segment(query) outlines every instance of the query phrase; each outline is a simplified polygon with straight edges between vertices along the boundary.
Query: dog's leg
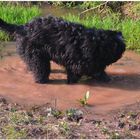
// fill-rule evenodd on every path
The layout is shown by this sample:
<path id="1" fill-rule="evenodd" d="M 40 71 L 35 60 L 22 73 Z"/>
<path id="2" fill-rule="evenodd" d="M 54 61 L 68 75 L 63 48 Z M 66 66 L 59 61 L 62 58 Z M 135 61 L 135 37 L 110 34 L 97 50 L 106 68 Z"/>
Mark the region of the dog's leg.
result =
<path id="1" fill-rule="evenodd" d="M 50 62 L 48 61 L 38 60 L 37 59 L 35 63 L 34 61 L 34 71 L 33 72 L 35 80 L 36 83 L 40 83 L 43 84 L 48 82 L 50 73 Z"/>
<path id="2" fill-rule="evenodd" d="M 32 58 L 30 56 L 29 58 L 27 54 L 26 56 L 26 60 L 29 60 L 25 62 L 27 63 L 27 66 L 32 72 L 34 76 L 35 80 L 36 83 L 40 83 L 43 84 L 48 82 L 50 73 L 50 61 L 45 58 L 43 58 L 40 56 L 33 55 Z"/>
<path id="3" fill-rule="evenodd" d="M 68 84 L 77 83 L 81 76 L 77 74 L 75 74 L 69 70 L 67 70 L 67 82 Z"/>
<path id="4" fill-rule="evenodd" d="M 99 81 L 104 82 L 109 82 L 111 79 L 110 78 L 105 71 L 104 71 L 97 73 L 92 76 L 93 78 Z"/>

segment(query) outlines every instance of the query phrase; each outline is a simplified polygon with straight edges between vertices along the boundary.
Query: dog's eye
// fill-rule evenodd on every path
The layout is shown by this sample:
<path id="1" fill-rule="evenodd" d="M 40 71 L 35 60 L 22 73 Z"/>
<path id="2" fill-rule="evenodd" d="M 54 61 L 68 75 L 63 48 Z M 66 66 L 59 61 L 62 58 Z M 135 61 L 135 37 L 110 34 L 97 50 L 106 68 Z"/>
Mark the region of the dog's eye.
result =
<path id="1" fill-rule="evenodd" d="M 93 36 L 92 40 L 95 40 L 95 37 Z"/>
<path id="2" fill-rule="evenodd" d="M 29 29 L 31 30 L 29 31 L 33 31 L 33 27 L 31 25 Z"/>

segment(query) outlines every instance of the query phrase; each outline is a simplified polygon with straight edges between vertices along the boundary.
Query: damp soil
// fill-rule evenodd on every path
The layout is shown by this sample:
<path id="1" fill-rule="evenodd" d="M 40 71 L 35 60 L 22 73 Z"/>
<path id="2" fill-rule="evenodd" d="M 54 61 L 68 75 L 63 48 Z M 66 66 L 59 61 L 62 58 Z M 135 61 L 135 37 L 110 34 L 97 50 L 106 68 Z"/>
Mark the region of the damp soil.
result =
<path id="1" fill-rule="evenodd" d="M 140 139 L 140 102 L 135 103 L 135 104 L 124 107 L 111 112 L 108 114 L 98 117 L 94 115 L 89 117 L 86 108 L 83 107 L 82 110 L 76 109 L 71 109 L 64 111 L 57 110 L 56 108 L 53 108 L 48 104 L 37 106 L 32 107 L 27 109 L 26 107 L 15 103 L 10 103 L 4 98 L 0 96 L 0 139 L 28 139 L 35 138 L 35 139 L 39 138 L 44 139 L 58 139 L 62 138 L 67 139 L 91 139 L 95 138 L 102 139 L 108 139 L 106 138 L 113 139 Z"/>
<path id="2" fill-rule="evenodd" d="M 0 95 L 7 99 L 10 102 L 15 102 L 21 105 L 30 106 L 38 105 L 42 105 L 48 103 L 56 107 L 61 110 L 65 110 L 69 108 L 82 108 L 82 107 L 78 100 L 83 98 L 86 92 L 89 91 L 90 95 L 88 102 L 88 106 L 86 107 L 88 111 L 92 115 L 101 115 L 108 114 L 108 112 L 116 110 L 122 107 L 136 103 L 140 100 L 140 55 L 137 54 L 131 51 L 126 51 L 121 59 L 117 62 L 107 68 L 107 72 L 112 80 L 108 83 L 101 83 L 93 79 L 94 80 L 84 77 L 76 84 L 70 85 L 66 84 L 66 74 L 64 68 L 58 65 L 51 61 L 51 67 L 52 71 L 50 77 L 50 82 L 47 84 L 39 84 L 35 83 L 31 72 L 27 71 L 26 66 L 16 53 L 15 50 L 15 43 L 8 43 L 3 53 L 4 57 L 0 62 Z"/>

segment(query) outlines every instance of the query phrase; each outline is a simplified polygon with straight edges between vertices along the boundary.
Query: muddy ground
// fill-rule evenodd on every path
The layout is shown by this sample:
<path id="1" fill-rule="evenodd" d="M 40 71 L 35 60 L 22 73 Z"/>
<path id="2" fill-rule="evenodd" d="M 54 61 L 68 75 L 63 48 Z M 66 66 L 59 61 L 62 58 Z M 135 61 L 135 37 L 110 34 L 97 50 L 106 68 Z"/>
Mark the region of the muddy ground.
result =
<path id="1" fill-rule="evenodd" d="M 51 64 L 52 68 L 52 72 L 50 76 L 50 83 L 41 85 L 35 83 L 32 75 L 27 69 L 25 65 L 21 60 L 15 53 L 15 44 L 8 44 L 7 49 L 3 53 L 4 57 L 0 62 L 0 96 L 5 99 L 7 103 L 1 103 L 1 109 L 0 113 L 1 127 L 0 132 L 1 138 L 4 138 L 16 136 L 16 138 L 20 137 L 29 138 L 140 138 L 139 129 L 140 131 L 140 124 L 139 120 L 140 114 L 139 115 L 140 105 L 139 101 L 140 99 L 140 55 L 134 53 L 130 51 L 125 52 L 124 56 L 116 63 L 108 67 L 106 71 L 110 76 L 112 80 L 108 83 L 101 83 L 86 77 L 83 77 L 77 84 L 71 85 L 66 85 L 66 76 L 64 68 L 61 67 L 52 62 Z M 66 111 L 71 108 L 75 108 L 83 112 L 82 116 L 83 118 L 79 121 L 72 121 L 67 118 Z M 52 108 L 63 111 L 61 118 L 51 115 L 49 117 L 47 113 L 42 113 L 48 108 L 48 104 Z M 83 107 L 78 100 L 82 99 L 87 91 L 91 93 L 88 101 L 88 105 Z M 39 109 L 31 110 L 36 106 L 40 106 Z M 28 123 L 22 119 L 20 118 L 24 118 L 28 121 Z M 14 103 L 18 103 L 19 105 L 14 106 Z M 12 120 L 8 118 L 10 118 L 12 111 Z M 35 124 L 31 122 L 37 121 Z M 31 113 L 33 117 L 30 117 Z M 15 128 L 18 126 L 21 128 Z M 21 121 L 16 121 L 21 119 Z"/>
<path id="2" fill-rule="evenodd" d="M 50 105 L 48 104 L 40 106 L 36 106 L 29 108 L 17 104 L 13 104 L 9 103 L 2 97 L 0 97 L 0 138 L 9 139 L 26 138 L 40 138 L 44 139 L 49 138 L 49 139 L 64 138 L 74 139 L 101 138 L 120 139 L 140 138 L 140 102 L 135 103 L 135 104 L 124 107 L 104 115 L 97 116 L 95 115 L 89 117 L 86 107 L 84 107 L 80 110 L 76 110 L 77 112 L 75 113 L 73 108 L 73 112 L 69 110 L 67 111 L 60 111 L 56 109 L 50 107 Z"/>

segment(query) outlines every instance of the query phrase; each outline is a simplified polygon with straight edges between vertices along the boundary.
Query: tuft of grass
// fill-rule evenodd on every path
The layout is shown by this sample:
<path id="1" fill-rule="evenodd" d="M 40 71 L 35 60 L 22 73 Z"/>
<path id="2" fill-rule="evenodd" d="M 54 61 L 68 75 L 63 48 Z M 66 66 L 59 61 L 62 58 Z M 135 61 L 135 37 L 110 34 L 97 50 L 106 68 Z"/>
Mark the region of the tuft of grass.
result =
<path id="1" fill-rule="evenodd" d="M 110 133 L 110 139 L 121 139 L 121 137 L 119 133 L 115 131 L 114 131 Z"/>
<path id="2" fill-rule="evenodd" d="M 70 128 L 67 122 L 65 121 L 61 121 L 59 124 L 59 128 L 62 134 L 66 134 L 65 135 L 69 132 Z"/>
<path id="3" fill-rule="evenodd" d="M 140 39 L 139 35 L 140 31 L 140 20 L 135 20 L 128 18 L 120 19 L 120 18 L 119 14 L 117 14 L 111 13 L 110 15 L 103 17 L 97 16 L 99 15 L 89 16 L 83 19 L 78 16 L 72 15 L 73 14 L 69 14 L 63 18 L 69 21 L 78 23 L 82 24 L 86 27 L 89 28 L 96 27 L 97 29 L 99 28 L 113 30 L 118 30 L 122 32 L 124 37 L 124 39 L 126 43 L 127 49 L 133 50 L 140 53 Z"/>
<path id="4" fill-rule="evenodd" d="M 109 130 L 105 127 L 103 127 L 102 129 L 101 127 L 101 132 L 104 134 L 109 134 Z"/>
<path id="5" fill-rule="evenodd" d="M 15 24 L 24 24 L 31 20 L 34 17 L 39 16 L 41 12 L 38 6 L 30 5 L 24 5 L 20 4 L 16 5 L 15 3 L 15 5 L 7 2 L 8 3 L 0 2 L 0 18 L 6 21 L 7 22 Z M 10 37 L 4 32 L 0 31 L 0 40 L 6 41 L 10 40 Z"/>
<path id="6" fill-rule="evenodd" d="M 15 127 L 12 125 L 7 125 L 3 127 L 2 130 L 5 135 L 6 139 L 25 139 L 27 136 L 27 130 L 23 128 L 21 129 L 17 127 Z"/>
<path id="7" fill-rule="evenodd" d="M 14 125 L 23 124 L 28 124 L 30 122 L 31 118 L 32 117 L 29 117 L 26 113 L 22 112 L 17 112 L 19 111 L 15 112 L 10 112 L 9 115 L 9 120 L 11 124 L 16 124 Z"/>
<path id="8" fill-rule="evenodd" d="M 87 9 L 98 6 L 99 5 L 104 2 L 100 1 L 84 1 L 83 3 L 79 4 L 79 7 L 83 9 Z"/>

